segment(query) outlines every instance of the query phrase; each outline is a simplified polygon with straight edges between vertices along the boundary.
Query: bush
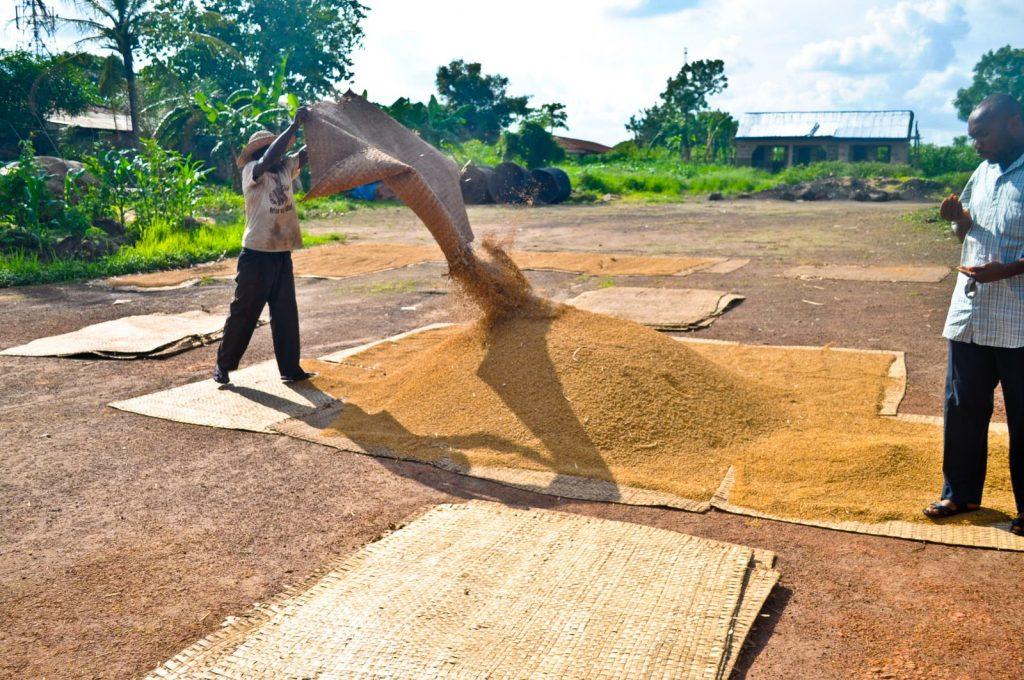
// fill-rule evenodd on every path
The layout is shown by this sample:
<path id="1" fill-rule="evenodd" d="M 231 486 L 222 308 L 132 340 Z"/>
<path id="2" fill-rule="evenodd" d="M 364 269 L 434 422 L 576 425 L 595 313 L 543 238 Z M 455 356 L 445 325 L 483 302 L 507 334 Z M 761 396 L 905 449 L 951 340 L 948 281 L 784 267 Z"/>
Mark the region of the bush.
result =
<path id="1" fill-rule="evenodd" d="M 966 142 L 965 138 L 957 138 L 952 146 L 940 146 L 932 144 L 922 144 L 915 152 L 914 164 L 925 177 L 936 178 L 954 173 L 972 172 L 979 165 L 979 158 L 974 150 Z"/>
<path id="2" fill-rule="evenodd" d="M 209 170 L 202 169 L 203 164 L 186 156 L 162 148 L 153 140 L 142 140 L 142 149 L 113 149 L 84 159 L 85 167 L 99 180 L 99 185 L 90 191 L 85 201 L 100 211 L 108 211 L 110 216 L 140 234 L 153 227 L 168 225 L 177 229 L 185 228 L 187 218 L 192 216 L 203 192 L 203 181 Z"/>
<path id="3" fill-rule="evenodd" d="M 90 233 L 91 221 L 86 207 L 76 205 L 72 193 L 77 176 L 69 173 L 65 180 L 64 196 L 55 196 L 47 186 L 47 173 L 37 162 L 32 144 L 26 141 L 22 143 L 18 161 L 8 166 L 0 177 L 0 251 L 7 253 L 24 250 L 50 255 L 59 242 L 68 236 L 83 238 L 94 235 Z"/>

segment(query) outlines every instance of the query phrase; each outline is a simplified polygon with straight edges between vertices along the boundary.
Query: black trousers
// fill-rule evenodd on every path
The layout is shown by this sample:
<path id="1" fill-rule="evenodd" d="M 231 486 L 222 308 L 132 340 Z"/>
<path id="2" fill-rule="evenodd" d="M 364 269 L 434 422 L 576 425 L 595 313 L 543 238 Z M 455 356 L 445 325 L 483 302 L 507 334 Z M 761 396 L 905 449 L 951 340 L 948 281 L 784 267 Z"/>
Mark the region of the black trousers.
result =
<path id="1" fill-rule="evenodd" d="M 250 341 L 264 306 L 269 303 L 273 344 L 280 374 L 284 377 L 294 376 L 301 372 L 299 324 L 291 256 L 290 252 L 266 252 L 243 249 L 238 259 L 235 294 L 225 326 L 223 339 L 218 351 L 217 363 L 223 370 L 232 371 L 236 369 Z"/>
<path id="2" fill-rule="evenodd" d="M 998 383 L 1002 385 L 1009 432 L 1009 464 L 1012 484 L 1018 513 L 1024 512 L 1024 348 L 998 348 L 950 340 L 944 407 L 944 482 L 942 497 L 958 504 L 981 504 L 987 466 L 989 425 L 994 406 L 994 391 Z"/>

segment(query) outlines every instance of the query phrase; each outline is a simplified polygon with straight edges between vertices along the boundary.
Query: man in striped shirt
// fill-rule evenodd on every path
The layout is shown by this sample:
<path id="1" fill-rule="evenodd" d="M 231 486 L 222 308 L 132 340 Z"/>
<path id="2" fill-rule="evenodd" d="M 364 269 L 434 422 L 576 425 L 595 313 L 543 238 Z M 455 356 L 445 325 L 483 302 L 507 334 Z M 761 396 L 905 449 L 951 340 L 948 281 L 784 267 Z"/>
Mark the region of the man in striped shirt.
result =
<path id="1" fill-rule="evenodd" d="M 923 510 L 933 520 L 980 508 L 987 464 L 988 431 L 997 383 L 1002 385 L 1010 435 L 1009 465 L 1018 514 L 1010 530 L 1024 536 L 1024 126 L 1021 103 L 1008 95 L 998 94 L 986 98 L 970 115 L 967 130 L 982 161 L 959 197 L 952 195 L 943 201 L 940 211 L 962 243 L 961 264 L 943 334 L 949 341 L 944 413 L 945 421 L 942 499 Z"/>

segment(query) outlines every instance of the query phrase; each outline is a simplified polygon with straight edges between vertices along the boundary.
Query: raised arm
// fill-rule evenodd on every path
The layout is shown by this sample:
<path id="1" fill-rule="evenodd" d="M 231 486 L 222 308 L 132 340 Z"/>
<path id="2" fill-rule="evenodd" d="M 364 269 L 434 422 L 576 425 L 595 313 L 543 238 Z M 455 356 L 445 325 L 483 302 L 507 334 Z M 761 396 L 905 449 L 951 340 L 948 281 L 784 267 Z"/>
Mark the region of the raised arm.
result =
<path id="1" fill-rule="evenodd" d="M 307 107 L 300 107 L 297 111 L 294 119 L 288 128 L 273 141 L 253 168 L 253 181 L 257 180 L 266 170 L 275 166 L 282 158 L 287 150 L 293 136 L 301 126 L 308 119 L 309 111 Z"/>

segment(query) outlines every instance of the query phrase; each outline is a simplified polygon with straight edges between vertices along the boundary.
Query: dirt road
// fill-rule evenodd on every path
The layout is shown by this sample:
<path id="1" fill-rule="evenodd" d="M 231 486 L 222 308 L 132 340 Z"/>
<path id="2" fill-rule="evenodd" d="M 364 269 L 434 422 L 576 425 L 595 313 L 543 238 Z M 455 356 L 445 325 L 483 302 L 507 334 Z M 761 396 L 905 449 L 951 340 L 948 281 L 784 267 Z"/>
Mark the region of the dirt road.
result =
<path id="1" fill-rule="evenodd" d="M 216 349 L 209 346 L 165 360 L 134 362 L 0 358 L 0 673 L 7 677 L 127 677 L 143 673 L 218 626 L 219 622 L 301 579 L 330 557 L 351 551 L 430 504 L 476 497 L 626 520 L 775 550 L 783 576 L 744 650 L 737 676 L 749 678 L 810 677 L 1020 677 L 1024 655 L 1018 604 L 1024 600 L 1024 555 L 926 545 L 900 540 L 846 534 L 716 513 L 703 514 L 569 501 L 523 492 L 421 466 L 343 453 L 289 438 L 188 426 L 111 410 L 106 403 L 207 377 Z M 778 276 L 787 265 L 820 263 L 955 264 L 958 246 L 935 225 L 916 224 L 901 217 L 919 206 L 896 204 L 734 202 L 662 206 L 570 206 L 542 209 L 474 208 L 470 214 L 477 231 L 516 232 L 518 247 L 751 257 L 753 263 L 729 275 L 698 274 L 682 279 L 621 279 L 617 283 L 734 289 L 748 299 L 699 336 L 775 344 L 820 344 L 906 350 L 910 383 L 904 411 L 939 414 L 945 350 L 940 334 L 953 278 L 938 284 L 880 284 L 789 280 Z M 451 317 L 439 265 L 425 265 L 343 281 L 301 281 L 298 290 L 305 355 L 309 357 Z M 232 290 L 228 283 L 173 291 L 128 294 L 83 284 L 0 290 L 0 347 L 130 314 L 203 308 L 224 312 Z M 388 209 L 357 212 L 310 228 L 340 231 L 362 240 L 424 242 L 430 237 L 408 212 Z M 600 285 L 600 279 L 553 273 L 530 273 L 535 286 L 558 300 Z M 246 358 L 250 362 L 272 357 L 269 329 L 260 329 Z"/>

